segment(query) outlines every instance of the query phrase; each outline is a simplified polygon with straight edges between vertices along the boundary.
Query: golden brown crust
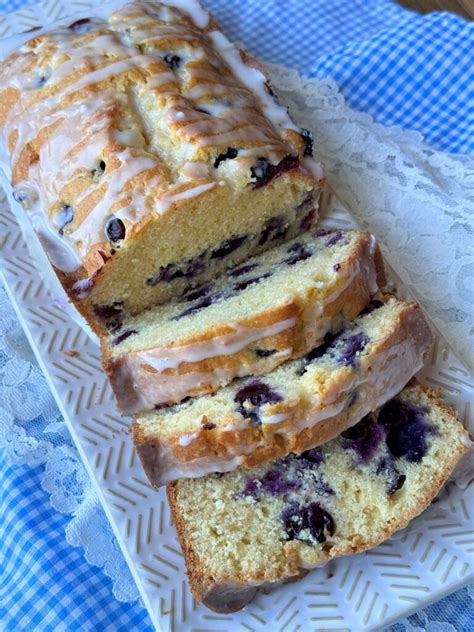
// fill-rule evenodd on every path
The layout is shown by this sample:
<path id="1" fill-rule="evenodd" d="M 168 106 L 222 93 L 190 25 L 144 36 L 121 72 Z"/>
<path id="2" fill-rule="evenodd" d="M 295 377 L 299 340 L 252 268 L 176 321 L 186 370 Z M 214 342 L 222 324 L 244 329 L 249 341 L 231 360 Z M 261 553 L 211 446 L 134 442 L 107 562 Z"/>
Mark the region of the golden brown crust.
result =
<path id="1" fill-rule="evenodd" d="M 306 400 L 277 403 L 271 414 L 287 414 L 287 418 L 276 424 L 240 424 L 237 417 L 217 420 L 213 418 L 202 420 L 213 423 L 216 427 L 207 430 L 204 426 L 194 432 L 192 441 L 183 445 L 181 432 L 154 435 L 151 431 L 145 432 L 137 421 L 133 424 L 135 446 L 151 483 L 157 486 L 163 483 L 163 476 L 168 465 L 173 463 L 179 472 L 180 463 L 185 477 L 187 468 L 191 471 L 194 463 L 199 472 L 199 459 L 213 458 L 215 463 L 223 463 L 239 454 L 239 466 L 249 468 L 276 459 L 290 452 L 299 453 L 327 442 L 357 422 L 370 410 L 366 409 L 368 402 L 373 410 L 383 402 L 377 400 L 376 389 L 372 386 L 363 402 L 358 402 L 336 415 L 321 419 L 315 424 L 300 431 L 295 430 L 299 421 L 318 414 L 325 405 L 333 405 L 341 396 L 341 389 L 352 372 L 348 368 L 339 370 L 333 379 L 327 378 L 323 392 L 315 407 L 309 409 Z M 404 345 L 406 353 L 413 346 L 421 357 L 430 348 L 432 336 L 419 306 L 414 303 L 405 303 L 399 312 L 396 323 L 371 350 L 371 358 L 378 363 L 369 369 L 369 373 L 384 370 L 384 363 L 380 361 L 384 353 L 397 349 L 397 345 Z M 403 366 L 403 374 L 408 380 L 417 369 L 416 365 Z M 227 429 L 230 424 L 236 425 L 235 431 Z M 387 370 L 393 372 L 395 367 L 389 366 Z M 392 362 L 398 357 L 395 350 Z M 245 454 L 241 449 L 245 445 Z"/>
<path id="2" fill-rule="evenodd" d="M 257 588 L 276 586 L 280 583 L 295 580 L 306 574 L 310 568 L 322 565 L 334 558 L 363 552 L 376 546 L 390 537 L 397 531 L 407 526 L 409 522 L 426 509 L 446 482 L 463 456 L 469 451 L 468 435 L 457 418 L 456 411 L 442 400 L 439 392 L 422 385 L 413 378 L 407 387 L 421 391 L 429 398 L 431 407 L 436 407 L 443 414 L 445 423 L 456 427 L 456 432 L 467 441 L 460 441 L 457 447 L 449 452 L 449 458 L 439 463 L 439 468 L 415 503 L 412 503 L 411 509 L 401 513 L 385 525 L 381 530 L 371 538 L 362 538 L 358 534 L 340 546 L 334 546 L 328 550 L 319 549 L 308 554 L 309 547 L 295 540 L 284 543 L 285 562 L 280 569 L 280 575 L 273 578 L 270 582 L 259 573 L 229 577 L 211 577 L 206 569 L 206 561 L 199 558 L 192 546 L 192 538 L 187 531 L 187 522 L 181 514 L 179 500 L 179 482 L 167 485 L 167 494 L 173 519 L 184 554 L 191 589 L 196 599 L 217 612 L 232 612 L 245 606 L 253 597 Z M 230 587 L 234 592 L 232 600 L 226 603 L 225 587 Z"/>

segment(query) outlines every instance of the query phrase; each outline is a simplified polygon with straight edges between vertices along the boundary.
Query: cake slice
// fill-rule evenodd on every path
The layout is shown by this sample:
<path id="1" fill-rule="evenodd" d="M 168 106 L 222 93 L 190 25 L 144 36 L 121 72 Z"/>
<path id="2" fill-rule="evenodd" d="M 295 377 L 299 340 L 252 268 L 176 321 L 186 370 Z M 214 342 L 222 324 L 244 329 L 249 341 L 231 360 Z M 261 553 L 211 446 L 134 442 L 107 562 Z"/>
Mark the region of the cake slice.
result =
<path id="1" fill-rule="evenodd" d="M 470 445 L 468 435 L 457 419 L 454 411 L 443 404 L 435 393 L 413 382 L 394 399 L 331 442 L 299 455 L 292 454 L 277 461 L 257 468 L 172 483 L 167 490 L 173 518 L 185 557 L 190 585 L 195 598 L 217 612 L 231 612 L 242 608 L 253 598 L 259 587 L 271 587 L 294 579 L 336 557 L 360 552 L 377 545 L 403 527 L 429 505 Z"/>
<path id="2" fill-rule="evenodd" d="M 385 282 L 382 257 L 373 237 L 360 231 L 320 230 L 299 238 L 230 270 L 216 281 L 194 289 L 178 301 L 146 311 L 138 316 L 130 317 L 118 312 L 108 320 L 108 336 L 102 339 L 102 359 L 120 408 L 126 413 L 151 410 L 162 404 L 177 403 L 187 397 L 210 393 L 237 377 L 267 373 L 288 359 L 299 357 L 323 342 L 326 334 L 337 330 L 346 322 L 356 317 Z"/>
<path id="3" fill-rule="evenodd" d="M 362 315 L 300 359 L 288 362 L 262 377 L 236 380 L 216 393 L 135 417 L 133 428 L 134 442 L 146 473 L 152 484 L 158 486 L 183 477 L 196 477 L 217 471 L 229 471 L 241 466 L 249 468 L 292 452 L 298 453 L 326 442 L 356 423 L 364 416 L 398 393 L 422 366 L 424 357 L 431 345 L 432 336 L 418 305 L 389 298 L 386 303 L 379 301 L 372 302 Z"/>
<path id="4" fill-rule="evenodd" d="M 0 63 L 0 136 L 4 142 L 9 163 L 5 170 L 17 201 L 21 203 L 70 298 L 99 332 L 102 320 L 118 307 L 134 314 L 184 292 L 190 286 L 210 280 L 230 266 L 310 228 L 316 220 L 323 177 L 320 165 L 312 157 L 312 133 L 295 125 L 270 88 L 268 77 L 260 64 L 231 44 L 210 15 L 195 0 L 160 3 L 131 2 L 102 17 L 69 21 L 50 30 L 42 29 Z"/>

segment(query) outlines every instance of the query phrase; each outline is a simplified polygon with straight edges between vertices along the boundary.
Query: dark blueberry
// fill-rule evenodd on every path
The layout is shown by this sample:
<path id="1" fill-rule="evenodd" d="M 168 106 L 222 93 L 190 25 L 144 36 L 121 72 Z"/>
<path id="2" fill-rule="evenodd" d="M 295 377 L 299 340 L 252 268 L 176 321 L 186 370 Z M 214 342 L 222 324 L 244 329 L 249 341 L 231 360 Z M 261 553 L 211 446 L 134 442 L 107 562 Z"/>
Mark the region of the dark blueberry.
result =
<path id="1" fill-rule="evenodd" d="M 215 428 L 216 426 L 217 425 L 211 422 L 207 422 L 203 424 L 202 423 L 202 428 L 206 430 L 211 430 Z"/>
<path id="2" fill-rule="evenodd" d="M 154 275 L 146 280 L 146 284 L 152 287 L 156 286 L 159 282 L 164 281 L 169 282 L 181 278 L 191 278 L 202 272 L 205 266 L 205 258 L 208 253 L 204 252 L 198 257 L 185 261 L 180 264 L 171 263 L 166 266 L 161 266 L 158 272 Z"/>
<path id="3" fill-rule="evenodd" d="M 43 74 L 38 76 L 37 76 L 32 80 L 31 87 L 37 88 L 38 89 L 44 86 L 50 78 L 51 74 Z"/>
<path id="4" fill-rule="evenodd" d="M 163 58 L 166 64 L 172 69 L 176 69 L 180 67 L 181 59 L 178 55 L 168 54 L 166 54 Z"/>
<path id="5" fill-rule="evenodd" d="M 301 243 L 296 242 L 289 247 L 287 251 L 290 255 L 289 257 L 283 260 L 283 263 L 290 265 L 294 265 L 299 262 L 307 259 L 311 257 L 313 253 L 311 249 L 307 246 Z"/>
<path id="6" fill-rule="evenodd" d="M 234 292 L 239 292 L 244 290 L 250 286 L 258 283 L 262 281 L 262 280 L 271 276 L 270 271 L 258 277 L 254 277 L 239 282 L 235 284 L 233 288 Z"/>
<path id="7" fill-rule="evenodd" d="M 255 380 L 247 384 L 237 391 L 233 400 L 239 404 L 238 411 L 243 416 L 257 422 L 259 421 L 259 410 L 262 405 L 276 403 L 282 401 L 282 397 L 267 384 L 259 380 Z"/>
<path id="8" fill-rule="evenodd" d="M 238 150 L 234 148 L 229 147 L 225 153 L 223 153 L 219 154 L 215 160 L 214 165 L 215 168 L 218 168 L 220 163 L 226 160 L 232 159 L 236 158 L 238 154 Z"/>
<path id="9" fill-rule="evenodd" d="M 228 276 L 235 277 L 241 276 L 248 273 L 249 272 L 253 271 L 254 269 L 258 267 L 258 264 L 248 264 L 250 265 L 246 265 L 239 267 L 230 269 L 227 273 Z"/>
<path id="10" fill-rule="evenodd" d="M 71 288 L 72 293 L 79 298 L 82 298 L 86 296 L 91 288 L 93 287 L 94 283 L 93 279 L 90 278 L 86 279 L 82 279 L 73 284 Z"/>
<path id="11" fill-rule="evenodd" d="M 301 221 L 300 225 L 300 229 L 303 231 L 308 231 L 312 226 L 314 222 L 316 214 L 316 210 L 312 209 L 305 215 Z"/>
<path id="12" fill-rule="evenodd" d="M 107 321 L 106 326 L 109 332 L 109 333 L 114 334 L 118 333 L 121 329 L 123 325 L 123 323 L 121 319 L 121 317 L 118 318 L 110 321 Z"/>
<path id="13" fill-rule="evenodd" d="M 29 201 L 29 196 L 28 194 L 24 192 L 20 192 L 13 189 L 12 195 L 16 202 L 17 202 L 23 206 L 25 202 Z"/>
<path id="14" fill-rule="evenodd" d="M 315 480 L 314 485 L 314 489 L 315 493 L 321 496 L 326 496 L 335 495 L 335 493 L 331 486 L 321 477 Z"/>
<path id="15" fill-rule="evenodd" d="M 313 234 L 314 237 L 321 237 L 329 235 L 332 231 L 328 229 L 317 229 Z"/>
<path id="16" fill-rule="evenodd" d="M 123 302 L 114 302 L 114 303 L 102 305 L 96 305 L 93 307 L 93 311 L 96 316 L 102 320 L 108 320 L 122 314 L 123 310 Z"/>
<path id="17" fill-rule="evenodd" d="M 275 349 L 263 349 L 258 348 L 260 349 L 255 349 L 253 350 L 255 355 L 260 358 L 264 358 L 269 357 L 275 354 L 278 351 Z"/>
<path id="18" fill-rule="evenodd" d="M 324 510 L 319 503 L 315 502 L 305 506 L 299 506 L 295 501 L 286 507 L 281 513 L 281 517 L 288 540 L 303 539 L 301 536 L 304 530 L 309 530 L 311 535 L 317 542 L 322 543 L 326 541 L 328 535 L 331 536 L 335 533 L 335 524 L 331 514 Z"/>
<path id="19" fill-rule="evenodd" d="M 94 177 L 98 177 L 102 176 L 105 171 L 106 167 L 106 165 L 105 161 L 101 160 L 95 169 L 93 169 L 92 174 Z"/>
<path id="20" fill-rule="evenodd" d="M 97 251 L 99 255 L 102 259 L 103 263 L 106 263 L 110 257 L 102 250 L 99 250 Z"/>
<path id="21" fill-rule="evenodd" d="M 384 304 L 383 302 L 379 300 L 374 299 L 360 312 L 359 316 L 366 315 L 383 306 Z"/>
<path id="22" fill-rule="evenodd" d="M 133 329 L 128 329 L 112 340 L 111 345 L 111 346 L 115 346 L 121 343 L 132 335 L 138 333 L 137 330 Z"/>
<path id="23" fill-rule="evenodd" d="M 378 417 L 378 423 L 384 426 L 388 431 L 386 439 L 387 446 L 391 454 L 397 458 L 404 458 L 410 462 L 420 462 L 426 453 L 427 449 L 427 435 L 435 430 L 427 423 L 425 417 L 426 409 L 409 403 L 394 399 L 387 403 L 380 411 Z"/>
<path id="24" fill-rule="evenodd" d="M 377 475 L 383 475 L 387 477 L 387 493 L 390 497 L 403 486 L 406 480 L 406 476 L 400 473 L 395 464 L 393 457 L 383 457 L 379 463 L 376 471 Z"/>
<path id="25" fill-rule="evenodd" d="M 190 302 L 203 297 L 209 294 L 212 289 L 212 285 L 206 284 L 192 290 L 188 293 L 183 296 L 181 300 L 188 302 Z"/>
<path id="26" fill-rule="evenodd" d="M 122 220 L 113 215 L 110 216 L 105 225 L 105 233 L 107 237 L 110 241 L 114 243 L 124 239 L 126 233 L 125 226 Z"/>
<path id="27" fill-rule="evenodd" d="M 336 244 L 342 239 L 343 235 L 344 234 L 340 231 L 335 231 L 324 244 L 328 247 Z"/>
<path id="28" fill-rule="evenodd" d="M 171 405 L 166 403 L 160 403 L 155 405 L 154 405 L 153 409 L 158 411 L 163 409 L 167 409 L 171 407 Z"/>
<path id="29" fill-rule="evenodd" d="M 302 128 L 300 134 L 305 144 L 304 155 L 307 156 L 312 156 L 313 148 L 313 142 L 314 140 L 312 132 L 304 128 Z"/>
<path id="30" fill-rule="evenodd" d="M 240 495 L 249 496 L 257 498 L 264 494 L 275 496 L 285 494 L 298 488 L 301 486 L 301 481 L 287 479 L 284 472 L 280 469 L 270 469 L 262 477 L 248 480 L 244 489 Z"/>
<path id="31" fill-rule="evenodd" d="M 272 241 L 284 236 L 286 232 L 286 229 L 284 229 L 284 221 L 282 217 L 271 217 L 267 222 L 264 228 L 261 233 L 258 244 L 261 245 L 265 244 L 269 239 Z"/>
<path id="32" fill-rule="evenodd" d="M 68 204 L 64 204 L 60 209 L 56 215 L 55 214 L 54 222 L 59 228 L 59 234 L 63 235 L 64 230 L 65 226 L 73 221 L 74 215 L 72 206 Z"/>
<path id="33" fill-rule="evenodd" d="M 311 462 L 313 465 L 313 467 L 318 467 L 320 464 L 325 462 L 325 457 L 324 453 L 322 449 L 318 447 L 319 448 L 313 448 L 306 451 L 300 454 L 299 456 L 307 461 Z"/>
<path id="34" fill-rule="evenodd" d="M 306 209 L 311 202 L 312 204 L 314 197 L 314 193 L 312 189 L 306 196 L 301 203 L 298 204 L 295 210 L 299 213 Z"/>
<path id="35" fill-rule="evenodd" d="M 183 317 L 191 315 L 213 304 L 214 300 L 213 296 L 206 296 L 200 300 L 196 303 L 182 312 L 172 318 L 172 320 L 178 320 Z"/>
<path id="36" fill-rule="evenodd" d="M 406 480 L 406 475 L 401 474 L 397 474 L 399 475 L 391 481 L 387 490 L 388 495 L 391 496 L 403 486 Z"/>
<path id="37" fill-rule="evenodd" d="M 414 421 L 425 423 L 425 419 L 424 417 L 427 412 L 427 408 L 397 399 L 392 399 L 381 408 L 378 417 L 378 422 L 385 426 L 387 428 L 397 425 L 411 423 Z"/>
<path id="38" fill-rule="evenodd" d="M 324 343 L 314 348 L 303 357 L 302 362 L 302 373 L 304 373 L 306 365 L 310 364 L 315 360 L 320 358 L 327 352 L 331 345 L 333 341 L 333 337 L 331 333 L 327 333 L 324 339 Z"/>
<path id="39" fill-rule="evenodd" d="M 341 264 L 339 263 L 335 263 L 333 267 L 334 271 L 338 272 L 341 268 Z"/>
<path id="40" fill-rule="evenodd" d="M 76 21 L 72 23 L 68 26 L 68 29 L 75 33 L 82 33 L 87 32 L 92 28 L 91 20 L 87 18 L 83 18 Z"/>
<path id="41" fill-rule="evenodd" d="M 229 239 L 224 242 L 216 249 L 211 253 L 211 259 L 219 259 L 223 258 L 227 256 L 239 248 L 247 240 L 247 236 L 236 236 Z"/>
<path id="42" fill-rule="evenodd" d="M 380 445 L 384 441 L 386 434 L 385 429 L 380 425 L 376 423 L 372 415 L 369 414 L 360 422 L 342 433 L 343 438 L 342 443 L 343 448 L 347 449 L 351 449 L 355 451 L 358 457 L 359 462 L 364 464 L 369 462 L 377 451 Z"/>
<path id="43" fill-rule="evenodd" d="M 165 281 L 169 282 L 178 278 L 182 278 L 184 275 L 183 271 L 174 264 L 170 263 L 165 266 L 161 266 L 157 274 L 153 278 L 153 282 L 148 283 L 151 285 L 156 285 L 160 281 Z M 151 280 L 147 280 L 147 282 Z"/>
<path id="44" fill-rule="evenodd" d="M 354 366 L 357 354 L 363 350 L 369 341 L 369 337 L 363 332 L 358 332 L 345 339 L 342 349 L 338 350 L 338 361 L 345 366 Z"/>
<path id="45" fill-rule="evenodd" d="M 276 99 L 277 99 L 277 96 L 273 90 L 270 84 L 268 82 L 264 84 L 269 94 Z"/>
<path id="46" fill-rule="evenodd" d="M 196 258 L 187 262 L 187 266 L 184 270 L 183 275 L 186 278 L 191 278 L 201 273 L 205 267 L 205 263 L 204 260 L 206 253 L 205 253 Z"/>
<path id="47" fill-rule="evenodd" d="M 299 164 L 299 160 L 298 156 L 287 155 L 276 165 L 272 165 L 266 158 L 262 157 L 257 158 L 257 162 L 251 169 L 251 176 L 256 180 L 253 184 L 253 189 L 258 188 L 268 183 L 285 172 L 297 167 Z"/>

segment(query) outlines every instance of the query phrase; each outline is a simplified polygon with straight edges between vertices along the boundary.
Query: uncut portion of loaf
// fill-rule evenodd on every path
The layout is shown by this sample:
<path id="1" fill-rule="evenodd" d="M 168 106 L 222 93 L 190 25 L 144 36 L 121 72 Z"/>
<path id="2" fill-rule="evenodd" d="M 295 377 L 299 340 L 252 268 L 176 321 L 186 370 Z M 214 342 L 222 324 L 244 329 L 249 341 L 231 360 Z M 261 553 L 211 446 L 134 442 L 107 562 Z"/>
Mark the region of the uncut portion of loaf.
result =
<path id="1" fill-rule="evenodd" d="M 390 298 L 385 304 L 379 301 L 372 302 L 362 315 L 318 347 L 299 359 L 288 362 L 262 377 L 236 380 L 215 393 L 135 417 L 132 429 L 135 445 L 149 480 L 155 487 L 183 477 L 199 477 L 211 472 L 231 471 L 239 466 L 249 468 L 292 452 L 298 453 L 328 441 L 359 421 L 365 415 L 398 393 L 420 368 L 432 342 L 432 336 L 418 305 Z"/>
<path id="2" fill-rule="evenodd" d="M 168 496 L 174 521 L 185 557 L 191 589 L 196 599 L 215 611 L 230 612 L 240 609 L 252 599 L 260 586 L 270 587 L 296 578 L 335 557 L 361 552 L 382 542 L 424 510 L 435 497 L 470 444 L 467 434 L 451 409 L 445 406 L 434 392 L 413 383 L 396 398 L 330 443 L 297 456 L 292 455 L 258 468 L 176 482 L 168 487 Z"/>
<path id="3" fill-rule="evenodd" d="M 40 33 L 0 63 L 0 130 L 11 162 L 11 180 L 17 200 L 23 205 L 61 281 L 80 311 L 93 320 L 92 325 L 100 330 L 100 319 L 117 305 L 135 314 L 150 305 L 162 303 L 193 285 L 201 283 L 254 254 L 309 229 L 316 221 L 322 170 L 312 158 L 312 135 L 294 124 L 277 101 L 259 64 L 230 44 L 211 17 L 193 0 L 174 6 L 170 3 L 137 2 L 124 5 L 107 19 L 84 19 Z"/>
<path id="4" fill-rule="evenodd" d="M 221 278 L 191 291 L 181 299 L 152 309 L 133 317 L 122 316 L 119 310 L 108 321 L 109 335 L 102 339 L 102 359 L 120 407 L 126 413 L 150 410 L 164 403 L 178 403 L 184 398 L 213 392 L 238 376 L 265 374 L 291 358 L 299 357 L 323 342 L 325 334 L 339 330 L 343 324 L 356 317 L 385 283 L 382 257 L 373 237 L 360 231 L 320 230 L 277 247 L 230 270 Z"/>

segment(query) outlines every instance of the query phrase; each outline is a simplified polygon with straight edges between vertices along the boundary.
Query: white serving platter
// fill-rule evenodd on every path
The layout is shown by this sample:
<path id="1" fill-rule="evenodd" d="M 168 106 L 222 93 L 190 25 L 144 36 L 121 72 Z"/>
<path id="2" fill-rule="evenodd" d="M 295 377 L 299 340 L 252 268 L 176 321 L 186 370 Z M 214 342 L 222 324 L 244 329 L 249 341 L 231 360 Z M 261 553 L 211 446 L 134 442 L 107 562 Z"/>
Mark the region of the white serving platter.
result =
<path id="1" fill-rule="evenodd" d="M 437 501 L 408 527 L 386 543 L 367 553 L 336 561 L 311 573 L 299 582 L 278 588 L 268 594 L 261 594 L 245 609 L 232 615 L 218 615 L 195 603 L 188 588 L 183 559 L 172 524 L 164 492 L 155 492 L 147 482 L 133 448 L 129 433 L 129 419 L 121 417 L 116 408 L 109 384 L 101 368 L 98 346 L 74 319 L 53 301 L 26 246 L 25 239 L 6 198 L 0 190 L 0 249 L 1 277 L 34 352 L 48 382 L 98 494 L 156 630 L 201 631 L 259 631 L 334 630 L 356 632 L 381 629 L 474 579 L 474 485 L 462 486 L 450 482 Z M 465 424 L 473 430 L 474 423 L 471 405 L 474 389 L 474 379 L 438 336 L 433 350 L 420 377 L 426 384 L 440 388 L 447 401 L 456 405 Z M 40 4 L 0 20 L 0 37 L 85 11 L 95 3 L 91 0 L 47 0 Z M 356 226 L 349 213 L 336 204 L 324 219 L 324 223 L 344 227 Z"/>

